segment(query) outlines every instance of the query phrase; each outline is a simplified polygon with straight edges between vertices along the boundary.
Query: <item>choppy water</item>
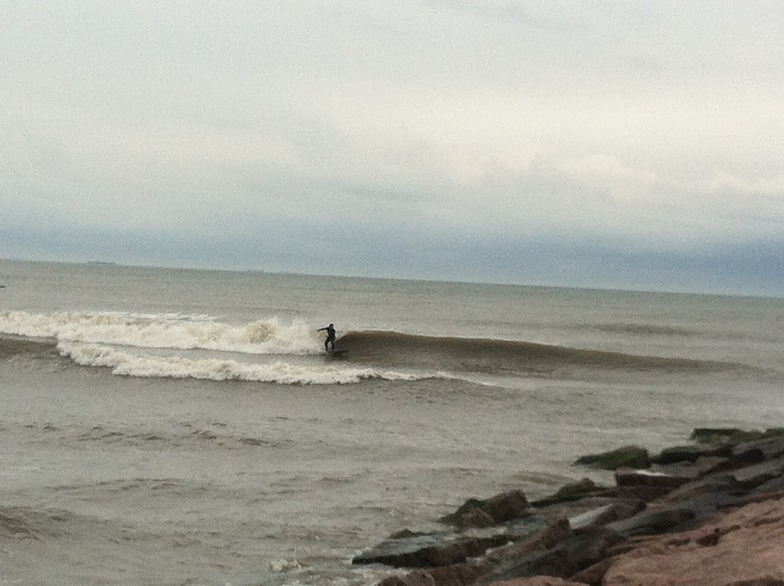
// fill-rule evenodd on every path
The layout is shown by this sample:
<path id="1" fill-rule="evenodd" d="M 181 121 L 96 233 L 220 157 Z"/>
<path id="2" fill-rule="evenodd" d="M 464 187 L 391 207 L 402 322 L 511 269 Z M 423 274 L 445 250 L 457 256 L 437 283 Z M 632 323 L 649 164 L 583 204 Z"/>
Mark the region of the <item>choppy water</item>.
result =
<path id="1" fill-rule="evenodd" d="M 780 427 L 784 408 L 784 300 L 523 287 L 0 261 L 0 441 L 0 579 L 13 584 L 373 584 L 385 570 L 351 567 L 354 553 L 402 527 L 421 528 L 467 499 L 519 487 L 533 498 L 587 473 L 570 465 L 579 455 L 635 441 L 654 449 L 684 440 L 695 426 Z M 350 351 L 342 359 L 326 356 L 318 329 L 333 321 L 338 328 L 337 347 Z"/>

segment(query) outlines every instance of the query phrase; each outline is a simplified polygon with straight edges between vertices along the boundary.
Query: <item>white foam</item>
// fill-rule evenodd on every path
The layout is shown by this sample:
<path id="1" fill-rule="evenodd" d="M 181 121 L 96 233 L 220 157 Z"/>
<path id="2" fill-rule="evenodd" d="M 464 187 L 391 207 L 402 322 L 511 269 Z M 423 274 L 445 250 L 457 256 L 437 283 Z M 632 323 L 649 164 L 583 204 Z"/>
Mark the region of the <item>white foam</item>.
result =
<path id="1" fill-rule="evenodd" d="M 175 314 L 130 314 L 115 312 L 61 312 L 49 314 L 34 314 L 23 312 L 0 312 L 0 333 L 14 334 L 33 337 L 50 337 L 60 341 L 106 344 L 146 348 L 199 349 L 256 354 L 313 354 L 320 351 L 320 339 L 312 328 L 300 321 L 285 325 L 275 318 L 237 325 L 233 325 L 214 321 L 210 316 Z"/>
<path id="2" fill-rule="evenodd" d="M 281 559 L 269 562 L 269 567 L 270 571 L 277 573 L 297 572 L 303 569 L 302 565 L 296 560 L 291 560 Z"/>
<path id="3" fill-rule="evenodd" d="M 295 364 L 281 360 L 270 363 L 247 363 L 229 359 L 196 359 L 179 356 L 165 356 L 150 354 L 138 355 L 105 345 L 61 341 L 57 344 L 59 352 L 81 366 L 111 367 L 113 374 L 136 377 L 187 378 L 222 381 L 229 380 L 264 382 L 283 384 L 351 384 L 374 378 L 390 380 L 415 380 L 423 376 L 364 368 L 357 368 L 324 364 Z"/>

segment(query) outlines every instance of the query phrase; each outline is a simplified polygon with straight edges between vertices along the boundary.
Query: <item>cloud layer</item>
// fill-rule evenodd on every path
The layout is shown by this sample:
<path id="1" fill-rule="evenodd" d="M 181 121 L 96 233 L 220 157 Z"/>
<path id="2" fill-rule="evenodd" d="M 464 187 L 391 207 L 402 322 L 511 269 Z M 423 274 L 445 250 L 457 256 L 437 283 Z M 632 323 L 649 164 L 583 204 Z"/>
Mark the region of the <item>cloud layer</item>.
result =
<path id="1" fill-rule="evenodd" d="M 0 39 L 3 107 L 0 113 L 0 246 L 11 256 L 473 280 L 784 295 L 784 108 L 784 43 L 779 32 L 784 6 L 777 2 L 692 2 L 688 3 L 552 2 L 501 0 L 404 1 L 390 5 L 362 2 L 107 2 L 103 1 L 6 3 L 0 10 L 7 32 Z"/>

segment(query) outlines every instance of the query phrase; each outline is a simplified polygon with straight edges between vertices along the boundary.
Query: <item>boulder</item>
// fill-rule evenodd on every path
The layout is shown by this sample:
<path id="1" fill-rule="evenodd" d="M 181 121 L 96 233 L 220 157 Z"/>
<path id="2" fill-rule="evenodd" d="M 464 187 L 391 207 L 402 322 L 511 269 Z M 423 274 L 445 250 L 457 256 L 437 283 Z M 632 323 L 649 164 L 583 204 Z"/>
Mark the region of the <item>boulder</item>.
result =
<path id="1" fill-rule="evenodd" d="M 759 463 L 764 462 L 766 458 L 765 453 L 760 449 L 751 447 L 740 451 L 734 449 L 732 455 L 723 462 L 718 464 L 711 469 L 711 473 L 724 472 L 734 470 L 750 466 Z"/>
<path id="2" fill-rule="evenodd" d="M 666 495 L 670 492 L 669 488 L 662 486 L 629 485 L 619 488 L 619 496 L 628 500 L 639 500 L 645 503 L 654 501 Z"/>
<path id="3" fill-rule="evenodd" d="M 534 507 L 541 507 L 561 503 L 565 503 L 583 498 L 588 495 L 615 495 L 614 489 L 600 486 L 596 484 L 589 478 L 584 478 L 580 480 L 565 485 L 552 495 L 530 503 Z"/>
<path id="4" fill-rule="evenodd" d="M 650 465 L 650 456 L 647 449 L 637 446 L 630 445 L 603 453 L 581 456 L 575 463 L 579 465 L 585 465 L 599 468 L 607 470 L 615 470 L 622 467 L 639 468 L 648 468 Z"/>
<path id="5" fill-rule="evenodd" d="M 747 430 L 729 427 L 730 428 L 696 428 L 693 432 L 690 439 L 702 443 L 722 443 L 734 445 L 749 442 L 784 436 L 784 428 L 769 428 L 764 431 L 754 430 Z"/>
<path id="6" fill-rule="evenodd" d="M 672 531 L 682 524 L 695 518 L 696 514 L 690 500 L 689 504 L 676 503 L 648 508 L 629 518 L 607 524 L 608 528 L 626 537 L 664 533 Z"/>
<path id="7" fill-rule="evenodd" d="M 566 518 L 562 518 L 534 534 L 526 538 L 488 552 L 487 558 L 488 562 L 500 566 L 535 552 L 546 551 L 570 537 L 572 533 L 569 522 Z"/>
<path id="8" fill-rule="evenodd" d="M 696 462 L 699 458 L 708 457 L 729 457 L 732 452 L 732 446 L 727 444 L 699 444 L 695 445 L 677 446 L 664 449 L 656 456 L 651 459 L 653 463 L 664 465 L 682 462 Z"/>
<path id="9" fill-rule="evenodd" d="M 668 493 L 662 500 L 664 502 L 680 502 L 707 497 L 712 497 L 716 500 L 717 506 L 721 502 L 743 494 L 746 490 L 742 483 L 737 480 L 732 474 L 717 474 L 704 477 L 685 484 Z"/>
<path id="10" fill-rule="evenodd" d="M 731 457 L 707 456 L 702 456 L 695 461 L 692 465 L 697 471 L 699 476 L 703 476 L 719 472 L 731 465 Z"/>
<path id="11" fill-rule="evenodd" d="M 518 542 L 532 537 L 538 534 L 545 529 L 560 521 L 564 517 L 550 518 L 546 516 L 534 515 L 530 515 L 525 517 L 519 518 L 504 524 L 503 529 L 503 533 L 507 536 L 510 543 Z"/>
<path id="12" fill-rule="evenodd" d="M 450 519 L 449 522 L 462 529 L 473 528 L 484 528 L 491 527 L 497 524 L 496 520 L 488 513 L 479 506 L 475 508 L 467 508 L 458 515 Z"/>
<path id="13" fill-rule="evenodd" d="M 765 459 L 770 459 L 779 457 L 784 455 L 784 436 L 780 435 L 770 435 L 772 436 L 736 445 L 731 452 L 736 455 L 752 450 L 759 450 L 763 455 Z"/>
<path id="14" fill-rule="evenodd" d="M 777 458 L 752 464 L 746 466 L 733 469 L 730 473 L 736 480 L 748 489 L 752 489 L 764 483 L 784 475 L 784 457 Z"/>
<path id="15" fill-rule="evenodd" d="M 486 527 L 503 523 L 529 514 L 529 504 L 524 493 L 518 489 L 496 495 L 486 500 L 474 499 L 467 500 L 456 512 L 441 518 L 442 522 L 449 523 L 461 528 L 478 527 Z"/>
<path id="16" fill-rule="evenodd" d="M 779 493 L 784 492 L 784 476 L 777 476 L 757 486 L 749 492 L 752 495 L 763 495 L 773 493 Z"/>
<path id="17" fill-rule="evenodd" d="M 619 489 L 630 487 L 649 487 L 663 489 L 663 494 L 694 480 L 699 477 L 699 470 L 692 466 L 671 466 L 655 470 L 639 470 L 627 468 L 622 468 L 615 471 L 615 480 Z"/>
<path id="18" fill-rule="evenodd" d="M 604 525 L 608 523 L 628 518 L 644 509 L 645 505 L 642 501 L 619 500 L 616 502 L 605 505 L 579 514 L 569 518 L 570 527 L 574 530 L 580 530 L 588 527 Z"/>
<path id="19" fill-rule="evenodd" d="M 635 584 L 677 584 L 681 586 L 773 584 L 784 583 L 784 499 L 776 499 L 748 505 L 719 517 L 714 517 L 712 522 L 687 532 L 650 539 L 633 550 L 615 557 L 602 582 L 604 586 L 627 586 Z"/>
<path id="20" fill-rule="evenodd" d="M 564 517 L 569 518 L 609 505 L 620 503 L 627 503 L 637 502 L 632 499 L 621 498 L 618 494 L 618 489 L 613 489 L 611 493 L 604 495 L 601 493 L 590 494 L 578 499 L 549 504 L 535 508 L 535 514 L 542 517 L 554 521 Z"/>
<path id="21" fill-rule="evenodd" d="M 615 469 L 616 488 L 601 488 L 588 479 L 568 484 L 551 496 L 529 504 L 522 491 L 509 491 L 485 500 L 469 499 L 455 513 L 443 519 L 456 525 L 459 531 L 425 535 L 405 531 L 355 559 L 353 563 L 376 563 L 419 568 L 405 575 L 389 577 L 378 586 L 647 586 L 659 585 L 784 586 L 784 447 L 784 429 L 755 432 L 720 428 L 695 430 L 695 439 L 719 443 L 667 448 L 645 468 L 615 465 L 590 455 L 580 462 Z M 613 456 L 636 449 L 632 446 L 606 453 Z M 393 561 L 387 554 L 395 550 L 399 557 Z"/>
<path id="22" fill-rule="evenodd" d="M 511 564 L 500 567 L 495 571 L 480 579 L 477 584 L 492 584 L 518 578 L 540 576 L 549 576 L 561 578 L 567 578 L 595 564 L 604 558 L 608 549 L 622 542 L 624 538 L 612 530 L 602 527 L 598 527 L 574 533 L 569 537 L 548 550 L 535 552 L 516 560 Z"/>
<path id="23" fill-rule="evenodd" d="M 529 505 L 525 494 L 519 490 L 514 490 L 508 492 L 502 493 L 484 501 L 480 507 L 482 511 L 486 513 L 497 523 L 502 523 L 525 515 L 528 511 Z"/>
<path id="24" fill-rule="evenodd" d="M 764 437 L 765 433 L 754 430 L 747 430 L 731 427 L 720 427 L 718 428 L 697 428 L 693 430 L 690 439 L 702 444 L 737 444 L 743 442 L 759 439 Z"/>
<path id="25" fill-rule="evenodd" d="M 358 565 L 379 564 L 400 568 L 424 568 L 453 565 L 466 561 L 470 557 L 475 557 L 485 553 L 489 549 L 507 543 L 508 538 L 503 534 L 480 537 L 445 535 L 418 535 L 387 540 L 352 559 L 352 564 Z"/>

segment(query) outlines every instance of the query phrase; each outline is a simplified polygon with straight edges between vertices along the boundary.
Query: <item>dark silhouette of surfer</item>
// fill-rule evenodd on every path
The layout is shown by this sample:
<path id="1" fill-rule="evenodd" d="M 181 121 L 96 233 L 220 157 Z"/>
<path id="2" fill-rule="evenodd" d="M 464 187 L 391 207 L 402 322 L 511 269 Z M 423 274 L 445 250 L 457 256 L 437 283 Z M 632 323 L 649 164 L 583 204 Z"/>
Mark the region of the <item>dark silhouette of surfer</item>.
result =
<path id="1" fill-rule="evenodd" d="M 336 332 L 334 326 L 331 322 L 328 327 L 321 328 L 316 331 L 326 331 L 327 336 L 324 344 L 325 348 L 325 351 L 329 352 L 329 347 L 331 344 L 332 351 L 334 354 L 335 349 L 334 345 L 336 337 Z"/>

